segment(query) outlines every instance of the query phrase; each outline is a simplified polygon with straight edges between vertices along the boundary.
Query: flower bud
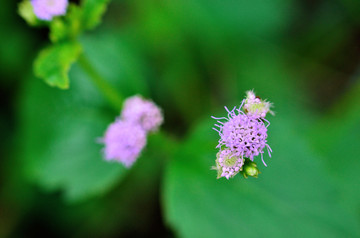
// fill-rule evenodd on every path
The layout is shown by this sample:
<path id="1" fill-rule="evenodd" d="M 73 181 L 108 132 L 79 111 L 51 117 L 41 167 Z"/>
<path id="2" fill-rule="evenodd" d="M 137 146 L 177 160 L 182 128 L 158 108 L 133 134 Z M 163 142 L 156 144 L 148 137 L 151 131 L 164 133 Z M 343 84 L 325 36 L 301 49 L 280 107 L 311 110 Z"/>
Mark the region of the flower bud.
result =
<path id="1" fill-rule="evenodd" d="M 244 107 L 244 109 L 248 116 L 251 116 L 257 118 L 265 118 L 266 115 L 269 111 L 269 113 L 274 114 L 270 109 L 272 107 L 272 103 L 268 102 L 265 100 L 260 99 L 260 98 L 255 96 L 255 93 L 251 90 L 252 91 L 247 91 L 246 96 Z"/>
<path id="2" fill-rule="evenodd" d="M 246 179 L 248 176 L 257 178 L 259 173 L 260 173 L 255 162 L 249 162 L 245 164 L 243 168 L 243 175 Z"/>

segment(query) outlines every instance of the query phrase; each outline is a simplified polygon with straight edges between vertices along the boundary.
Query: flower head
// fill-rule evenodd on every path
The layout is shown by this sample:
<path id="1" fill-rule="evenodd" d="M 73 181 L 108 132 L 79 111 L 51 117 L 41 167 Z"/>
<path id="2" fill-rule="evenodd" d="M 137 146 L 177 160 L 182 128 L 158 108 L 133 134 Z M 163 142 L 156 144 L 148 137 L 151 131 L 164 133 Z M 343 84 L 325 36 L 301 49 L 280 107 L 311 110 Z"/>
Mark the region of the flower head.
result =
<path id="1" fill-rule="evenodd" d="M 131 121 L 131 122 L 139 124 L 145 131 L 150 132 L 156 131 L 163 122 L 163 116 L 160 108 L 155 104 L 151 101 L 143 99 L 141 96 L 136 95 L 129 98 L 124 102 L 123 110 L 122 111 L 121 118 L 126 121 Z"/>
<path id="2" fill-rule="evenodd" d="M 107 160 L 115 160 L 123 163 L 126 167 L 130 167 L 136 160 L 140 154 L 142 150 L 146 144 L 146 133 L 144 129 L 140 126 L 136 124 L 120 120 L 117 120 L 108 127 L 103 138 L 103 142 L 105 145 L 104 153 Z"/>
<path id="3" fill-rule="evenodd" d="M 244 163 L 244 161 L 243 157 L 237 156 L 229 149 L 225 149 L 217 153 L 216 168 L 215 168 L 218 172 L 218 178 L 223 177 L 227 178 L 228 179 L 231 177 L 233 177 L 242 170 L 242 167 Z"/>
<path id="4" fill-rule="evenodd" d="M 269 109 L 273 106 L 272 105 L 271 103 L 261 99 L 258 97 L 256 97 L 254 91 L 251 90 L 246 92 L 246 97 L 245 101 L 244 108 L 247 113 L 248 116 L 251 116 L 257 118 L 262 117 L 260 118 L 265 118 L 265 117 L 268 112 L 272 114 L 275 114 Z"/>
<path id="5" fill-rule="evenodd" d="M 246 160 L 245 165 L 244 164 L 242 173 L 246 179 L 247 177 L 248 179 L 248 176 L 257 178 L 259 173 L 260 173 L 258 167 L 257 169 L 257 164 L 253 162 Z"/>
<path id="6" fill-rule="evenodd" d="M 219 124 L 215 124 L 219 127 L 218 133 L 219 131 L 220 138 L 218 148 L 224 147 L 228 148 L 237 156 L 243 156 L 248 158 L 253 161 L 255 156 L 262 155 L 265 147 L 270 148 L 267 144 L 267 128 L 262 120 L 250 117 L 245 114 L 239 109 L 234 108 L 232 111 L 228 111 L 229 115 L 226 122 L 221 122 L 218 120 Z M 238 114 L 235 114 L 237 110 Z M 270 149 L 269 151 L 268 151 L 270 156 Z"/>
<path id="7" fill-rule="evenodd" d="M 48 21 L 52 20 L 52 18 L 56 16 L 65 15 L 68 4 L 68 0 L 31 0 L 31 3 L 33 7 L 34 12 L 37 17 L 38 18 L 42 20 Z"/>
<path id="8" fill-rule="evenodd" d="M 256 163 L 254 160 L 256 156 L 261 155 L 261 159 L 265 166 L 267 166 L 264 161 L 263 158 L 264 149 L 266 148 L 270 157 L 272 151 L 270 147 L 267 143 L 267 129 L 270 124 L 270 122 L 264 118 L 268 112 L 273 113 L 268 109 L 271 107 L 271 103 L 262 100 L 256 97 L 253 91 L 248 91 L 246 99 L 243 100 L 239 108 L 235 107 L 230 111 L 226 106 L 225 108 L 228 113 L 228 116 L 219 118 L 213 117 L 212 118 L 217 120 L 217 123 L 213 129 L 219 133 L 220 138 L 217 147 L 221 151 L 217 154 L 216 167 L 212 167 L 218 171 L 218 178 L 223 177 L 228 179 L 235 176 L 240 170 L 244 177 L 257 177 L 259 173 Z"/>

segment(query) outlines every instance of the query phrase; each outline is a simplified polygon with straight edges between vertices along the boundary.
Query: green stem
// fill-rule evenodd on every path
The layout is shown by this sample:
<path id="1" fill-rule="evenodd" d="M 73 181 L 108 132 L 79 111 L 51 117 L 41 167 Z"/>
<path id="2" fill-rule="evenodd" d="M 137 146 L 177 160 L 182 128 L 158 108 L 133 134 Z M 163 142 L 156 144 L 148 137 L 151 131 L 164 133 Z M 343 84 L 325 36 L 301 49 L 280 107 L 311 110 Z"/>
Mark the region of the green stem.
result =
<path id="1" fill-rule="evenodd" d="M 119 92 L 118 92 L 113 88 L 109 82 L 104 79 L 96 70 L 89 61 L 84 54 L 81 54 L 78 61 L 79 64 L 95 85 L 109 102 L 113 108 L 117 111 L 119 111 L 122 105 L 123 99 Z"/>

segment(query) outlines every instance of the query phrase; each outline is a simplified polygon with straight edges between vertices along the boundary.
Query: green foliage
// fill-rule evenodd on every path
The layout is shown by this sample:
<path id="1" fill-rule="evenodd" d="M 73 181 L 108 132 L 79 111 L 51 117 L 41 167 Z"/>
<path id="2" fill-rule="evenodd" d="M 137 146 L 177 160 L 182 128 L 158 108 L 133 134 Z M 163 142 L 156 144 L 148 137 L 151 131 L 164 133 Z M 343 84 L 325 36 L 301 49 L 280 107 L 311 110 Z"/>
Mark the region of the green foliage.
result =
<path id="1" fill-rule="evenodd" d="M 95 92 L 92 85 L 83 77 L 76 77 L 77 81 L 71 90 L 61 91 L 49 88 L 37 81 L 32 80 L 27 84 L 22 113 L 23 123 L 23 157 L 28 178 L 50 191 L 62 189 L 67 200 L 74 201 L 82 200 L 90 196 L 102 194 L 116 184 L 125 173 L 125 169 L 117 163 L 109 163 L 103 160 L 101 152 L 102 146 L 97 140 L 102 137 L 107 126 L 114 117 L 108 117 L 100 110 L 94 110 L 90 104 L 97 102 L 101 104 L 100 95 Z M 92 102 L 85 103 L 84 99 L 88 98 L 91 91 Z M 37 104 L 36 111 L 32 106 Z"/>
<path id="2" fill-rule="evenodd" d="M 79 64 L 75 64 L 70 71 L 70 75 L 74 80 L 73 85 L 69 90 L 61 91 L 47 87 L 40 82 L 29 80 L 24 89 L 21 114 L 22 138 L 21 144 L 24 148 L 22 155 L 25 162 L 24 167 L 28 179 L 43 188 L 50 191 L 63 191 L 66 201 L 75 202 L 96 196 L 100 196 L 115 186 L 127 172 L 123 166 L 115 162 L 109 163 L 104 160 L 101 152 L 103 145 L 96 141 L 102 137 L 107 127 L 119 113 L 119 107 L 114 111 L 110 111 L 110 106 L 99 90 Z M 116 37 L 120 35 L 102 32 L 101 37 L 82 37 L 81 42 L 95 70 L 106 76 L 116 90 L 127 96 L 137 93 L 145 93 L 143 85 L 139 86 L 141 74 L 135 74 L 139 60 L 134 53 L 127 52 L 130 46 L 122 39 Z M 158 135 L 150 139 L 151 152 L 143 152 L 146 160 L 159 154 L 160 158 L 154 159 L 158 163 L 170 153 L 167 149 L 173 148 L 170 141 L 165 140 L 164 136 Z M 163 151 L 153 152 L 165 144 L 167 145 Z M 37 105 L 36 110 L 31 109 L 33 105 Z M 64 53 L 64 48 L 57 51 Z M 97 45 L 96 50 L 91 46 Z M 58 43 L 54 46 L 65 44 Z M 53 62 L 52 59 L 45 62 Z"/>
<path id="3" fill-rule="evenodd" d="M 83 15 L 82 20 L 83 28 L 86 29 L 92 29 L 98 25 L 100 24 L 102 16 L 106 10 L 107 6 L 110 1 L 111 0 L 83 0 L 81 5 L 82 7 Z"/>
<path id="4" fill-rule="evenodd" d="M 63 17 L 58 17 L 53 19 L 50 23 L 50 35 L 49 35 L 52 42 L 64 41 L 69 40 L 76 40 L 81 31 L 82 26 L 81 25 L 82 9 L 76 5 L 74 4 L 70 4 L 68 8 L 68 13 Z"/>
<path id="5" fill-rule="evenodd" d="M 301 1 L 273 0 L 232 0 L 228 1 L 208 0 L 178 1 L 129 0 L 113 1 L 104 25 L 94 33 L 85 34 L 100 24 L 110 0 L 86 0 L 72 1 L 65 16 L 56 17 L 51 21 L 40 21 L 35 17 L 29 0 L 24 0 L 18 7 L 18 13 L 31 26 L 49 27 L 50 46 L 38 53 L 38 47 L 49 42 L 43 39 L 48 29 L 30 29 L 16 13 L 16 1 L 0 1 L 0 20 L 7 23 L 0 30 L 5 37 L 0 47 L 1 85 L 0 94 L 6 98 L 0 113 L 1 148 L 0 153 L 0 237 L 38 236 L 37 229 L 51 236 L 70 237 L 143 237 L 151 235 L 162 237 L 191 237 L 360 237 L 360 215 L 359 169 L 360 113 L 359 54 L 358 47 L 359 3 L 350 0 L 330 1 L 313 0 L 310 5 Z M 210 115 L 224 115 L 223 106 L 238 106 L 245 92 L 253 88 L 258 95 L 274 103 L 276 116 L 270 118 L 268 141 L 273 150 L 272 158 L 264 157 L 269 167 L 264 167 L 259 158 L 256 169 L 249 162 L 243 172 L 247 179 L 239 174 L 232 180 L 216 179 L 216 171 L 210 168 L 215 165 L 217 133 L 211 130 Z M 102 144 L 97 141 L 119 112 L 123 99 L 135 93 L 151 98 L 162 107 L 165 114 L 165 123 L 160 133 L 149 137 L 147 146 L 139 159 L 130 170 L 125 170 L 121 164 L 103 161 Z M 34 69 L 36 75 L 50 85 L 59 88 L 71 88 L 65 91 L 49 87 L 29 76 L 28 68 L 37 53 Z M 180 142 L 180 147 L 173 141 L 172 136 Z"/>
<path id="6" fill-rule="evenodd" d="M 164 191 L 163 198 L 165 203 L 164 207 L 169 224 L 178 232 L 179 237 L 239 237 L 331 237 L 350 236 L 359 233 L 354 215 L 341 209 L 339 203 L 342 198 L 339 194 L 340 189 L 335 184 L 331 174 L 327 173 L 318 157 L 314 155 L 304 139 L 297 135 L 289 119 L 282 116 L 273 120 L 271 130 L 275 131 L 269 142 L 275 152 L 272 159 L 266 159 L 268 163 L 268 168 L 263 168 L 258 179 L 251 178 L 245 179 L 239 176 L 229 181 L 225 179 L 216 180 L 216 172 L 208 169 L 213 165 L 216 152 L 215 148 L 217 137 L 217 132 L 209 132 L 212 122 L 207 121 L 197 128 L 187 141 L 177 152 L 173 160 L 169 163 L 165 176 Z"/>
<path id="7" fill-rule="evenodd" d="M 102 1 L 84 0 L 80 8 L 74 4 L 70 4 L 66 16 L 59 18 L 54 18 L 50 24 L 50 38 L 55 44 L 46 49 L 41 52 L 35 64 L 35 74 L 39 77 L 43 78 L 49 85 L 58 87 L 62 89 L 67 89 L 69 85 L 68 71 L 72 63 L 76 61 L 81 51 L 81 44 L 75 43 L 82 30 L 91 29 L 98 25 L 109 1 Z M 58 44 L 56 44 L 57 42 L 62 42 Z"/>
<path id="8" fill-rule="evenodd" d="M 73 4 L 69 4 L 68 8 L 67 13 L 64 17 L 58 17 L 53 19 L 50 23 L 50 38 L 52 42 L 57 42 L 63 40 L 76 40 L 81 33 L 85 30 L 94 29 L 101 21 L 102 15 L 104 14 L 106 9 L 109 2 L 108 0 L 102 1 L 84 0 L 80 6 Z"/>
<path id="9" fill-rule="evenodd" d="M 314 126 L 309 134 L 311 139 L 312 145 L 315 150 L 326 158 L 325 162 L 333 175 L 341 185 L 342 189 L 341 195 L 344 199 L 342 201 L 344 206 L 351 210 L 355 207 L 356 208 L 360 209 L 360 190 L 353 188 L 358 187 L 360 179 L 360 175 L 356 168 L 360 168 L 360 160 L 356 159 L 360 153 L 360 148 L 357 142 L 360 141 L 360 100 L 359 96 L 360 90 L 360 82 L 358 78 L 352 88 L 348 90 L 342 99 L 334 106 L 333 110 L 318 121 Z"/>
<path id="10" fill-rule="evenodd" d="M 18 10 L 19 15 L 31 26 L 35 26 L 39 24 L 40 24 L 40 22 L 37 18 L 33 11 L 33 8 L 30 1 L 28 0 L 23 0 L 23 1 L 19 3 Z"/>
<path id="11" fill-rule="evenodd" d="M 24 0 L 19 5 L 18 9 L 19 13 L 28 23 L 28 24 L 33 26 L 45 24 L 49 24 L 50 31 L 49 38 L 54 44 L 42 50 L 35 62 L 34 67 L 34 71 L 36 76 L 41 78 L 51 86 L 55 86 L 66 90 L 69 86 L 69 79 L 68 74 L 71 64 L 75 62 L 81 52 L 81 45 L 76 42 L 80 34 L 85 30 L 92 29 L 98 25 L 101 21 L 102 16 L 106 10 L 109 0 L 85 0 L 81 2 L 81 6 L 70 3 L 65 16 L 56 17 L 48 23 L 39 20 L 34 13 L 32 6 L 29 0 Z"/>
<path id="12" fill-rule="evenodd" d="M 67 89 L 69 86 L 69 80 L 68 73 L 72 64 L 75 62 L 81 52 L 81 45 L 75 42 L 64 42 L 49 46 L 41 51 L 38 56 L 34 63 L 34 67 L 35 75 L 40 78 L 44 79 L 47 84 L 58 87 L 62 89 Z"/>

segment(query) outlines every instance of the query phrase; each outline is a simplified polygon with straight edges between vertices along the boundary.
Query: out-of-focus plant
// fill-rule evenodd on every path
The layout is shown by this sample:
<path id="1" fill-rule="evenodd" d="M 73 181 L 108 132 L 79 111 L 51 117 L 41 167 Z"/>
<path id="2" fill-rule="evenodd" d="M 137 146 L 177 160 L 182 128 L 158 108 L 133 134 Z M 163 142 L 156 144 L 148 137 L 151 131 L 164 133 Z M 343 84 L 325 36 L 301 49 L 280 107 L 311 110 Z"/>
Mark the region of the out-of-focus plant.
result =
<path id="1" fill-rule="evenodd" d="M 66 90 L 69 86 L 69 80 L 68 73 L 72 64 L 78 60 L 82 51 L 82 45 L 77 41 L 82 32 L 95 28 L 101 21 L 102 16 L 107 7 L 109 0 L 82 0 L 79 5 L 72 3 L 68 4 L 68 0 L 63 0 L 59 1 L 53 0 L 24 0 L 19 5 L 19 13 L 27 22 L 30 26 L 39 27 L 48 27 L 51 44 L 40 52 L 34 64 L 34 71 L 36 76 L 43 79 L 48 85 L 58 87 Z"/>
<path id="2" fill-rule="evenodd" d="M 48 228 L 61 237 L 67 232 L 78 237 L 116 237 L 156 230 L 167 231 L 164 226 L 168 226 L 180 237 L 302 237 L 358 237 L 360 233 L 358 212 L 360 193 L 356 188 L 358 184 L 359 150 L 359 99 L 357 38 L 357 8 L 345 1 L 336 1 L 345 8 L 339 8 L 331 2 L 315 1 L 310 6 L 302 6 L 299 1 L 276 0 L 230 1 L 204 0 L 182 1 L 122 0 L 112 2 L 99 0 L 58 1 L 54 6 L 52 0 L 24 0 L 19 6 L 19 13 L 28 24 L 43 30 L 27 29 L 20 24 L 4 26 L 11 32 L 15 29 L 21 33 L 4 39 L 1 57 L 4 67 L 16 72 L 20 79 L 16 110 L 16 135 L 9 129 L 1 131 L 16 138 L 14 143 L 9 139 L 2 148 L 11 143 L 15 159 L 0 160 L 8 162 L 1 193 L 0 206 L 12 209 L 8 214 L 18 214 L 0 221 L 0 237 L 2 224 L 10 231 L 34 226 L 29 220 L 39 222 L 43 228 L 47 223 L 56 224 Z M 271 119 L 271 130 L 264 132 L 265 121 L 248 120 L 261 128 L 259 153 L 265 152 L 267 142 L 274 151 L 272 160 L 266 160 L 269 170 L 251 151 L 246 159 L 232 156 L 225 141 L 223 153 L 215 156 L 219 149 L 214 147 L 220 136 L 210 130 L 213 124 L 210 115 L 221 115 L 222 105 L 240 105 L 244 90 L 254 87 L 260 95 L 270 99 L 276 106 L 277 116 Z M 243 107 L 243 113 L 263 118 L 270 109 L 271 104 L 249 93 Z M 47 46 L 36 54 L 33 73 L 53 88 L 32 77 L 17 57 L 43 46 L 38 33 L 48 32 Z M 248 179 L 215 180 L 215 171 L 208 170 L 216 159 L 220 166 L 232 167 Z M 13 181 L 19 182 L 27 182 L 11 196 Z M 1 19 L 15 7 L 1 7 Z M 105 23 L 95 31 L 106 9 L 108 14 Z M 331 97 L 316 98 L 325 90 L 331 88 Z M 37 48 L 28 43 L 26 35 L 37 40 Z M 150 103 L 144 98 L 151 98 L 162 110 L 154 110 L 154 104 Z M 165 116 L 164 131 L 157 131 Z M 38 8 L 41 3 L 51 4 L 46 9 Z M 1 1 L 0 6 L 9 6 L 10 1 Z M 236 114 L 239 123 L 246 119 Z M 19 200 L 27 197 L 26 206 Z M 343 88 L 335 88 L 334 80 Z M 17 80 L 10 76 L 7 83 Z M 269 143 L 263 139 L 269 134 Z"/>

